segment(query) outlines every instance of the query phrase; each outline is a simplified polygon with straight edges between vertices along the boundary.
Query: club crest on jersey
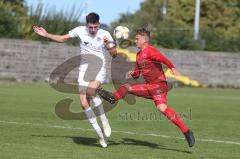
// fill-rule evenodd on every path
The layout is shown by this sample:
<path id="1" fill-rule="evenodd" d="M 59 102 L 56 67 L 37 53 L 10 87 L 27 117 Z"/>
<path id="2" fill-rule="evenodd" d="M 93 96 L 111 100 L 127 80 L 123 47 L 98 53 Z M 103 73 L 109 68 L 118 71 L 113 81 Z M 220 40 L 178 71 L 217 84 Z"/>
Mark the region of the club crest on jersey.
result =
<path id="1" fill-rule="evenodd" d="M 99 37 L 97 37 L 97 41 L 101 41 L 101 38 Z"/>
<path id="2" fill-rule="evenodd" d="M 142 54 L 139 58 L 139 60 L 143 60 L 147 58 L 147 55 L 146 54 Z"/>
<path id="3" fill-rule="evenodd" d="M 147 54 L 143 54 L 142 57 L 143 59 L 147 58 Z"/>

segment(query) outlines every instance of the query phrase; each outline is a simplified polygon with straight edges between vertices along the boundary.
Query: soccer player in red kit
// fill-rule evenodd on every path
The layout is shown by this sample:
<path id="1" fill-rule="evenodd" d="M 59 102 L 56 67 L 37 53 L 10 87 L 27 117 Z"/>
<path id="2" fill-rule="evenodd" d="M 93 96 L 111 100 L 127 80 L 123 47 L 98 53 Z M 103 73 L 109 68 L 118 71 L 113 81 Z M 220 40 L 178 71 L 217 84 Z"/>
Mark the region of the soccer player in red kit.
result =
<path id="1" fill-rule="evenodd" d="M 164 73 L 162 67 L 162 63 L 166 65 L 171 70 L 174 75 L 179 75 L 179 72 L 176 70 L 174 65 L 155 48 L 149 44 L 150 32 L 144 28 L 136 30 L 135 41 L 137 46 L 140 50 L 137 54 L 135 68 L 127 73 L 127 78 L 133 77 L 135 79 L 142 75 L 146 83 L 140 84 L 126 84 L 122 85 L 112 94 L 101 88 L 100 87 L 97 91 L 100 96 L 109 102 L 113 104 L 117 101 L 125 97 L 128 93 L 145 98 L 149 98 L 153 100 L 158 110 L 161 112 L 178 127 L 180 128 L 186 139 L 188 143 L 189 147 L 191 147 L 195 144 L 195 140 L 192 132 L 185 124 L 177 113 L 172 109 L 167 106 L 167 99 L 166 101 L 167 95 L 168 87 Z"/>

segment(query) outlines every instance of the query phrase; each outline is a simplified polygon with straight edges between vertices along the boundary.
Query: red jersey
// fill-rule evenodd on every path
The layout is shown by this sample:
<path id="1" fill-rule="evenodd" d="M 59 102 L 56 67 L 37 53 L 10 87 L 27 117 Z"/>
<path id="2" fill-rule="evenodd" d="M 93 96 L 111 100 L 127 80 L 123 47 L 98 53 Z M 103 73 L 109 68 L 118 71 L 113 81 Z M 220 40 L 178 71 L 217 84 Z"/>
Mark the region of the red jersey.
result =
<path id="1" fill-rule="evenodd" d="M 134 70 L 132 74 L 131 74 L 133 78 L 138 78 L 141 74 L 147 83 L 157 83 L 162 81 L 166 81 L 166 78 L 163 71 L 162 64 L 162 63 L 166 65 L 167 67 L 171 69 L 175 67 L 166 57 L 161 54 L 159 50 L 150 45 L 148 45 L 144 50 L 140 50 L 137 54 L 136 58 L 136 62 Z"/>

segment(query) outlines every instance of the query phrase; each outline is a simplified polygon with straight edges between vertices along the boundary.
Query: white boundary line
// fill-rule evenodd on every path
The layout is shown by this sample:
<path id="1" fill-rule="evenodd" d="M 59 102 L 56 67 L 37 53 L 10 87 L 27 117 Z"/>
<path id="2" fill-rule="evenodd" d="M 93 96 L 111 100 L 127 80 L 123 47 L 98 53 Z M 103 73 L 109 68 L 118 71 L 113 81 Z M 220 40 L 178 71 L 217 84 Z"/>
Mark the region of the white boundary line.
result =
<path id="1" fill-rule="evenodd" d="M 35 123 L 16 122 L 14 122 L 16 121 L 0 121 L 0 123 L 7 124 L 24 125 L 28 125 L 38 127 L 58 128 L 61 129 L 79 130 L 88 131 L 95 131 L 92 129 L 87 129 L 78 127 L 78 128 L 71 127 L 58 125 L 50 125 Z M 114 130 L 111 132 L 126 134 L 134 135 L 145 136 L 159 137 L 164 138 L 168 138 L 179 139 L 184 140 L 184 138 L 178 137 L 173 137 L 165 135 L 149 133 L 148 134 L 142 133 L 133 132 L 129 131 L 118 131 Z M 227 144 L 236 145 L 240 145 L 240 142 L 230 141 L 219 140 L 209 139 L 199 139 L 199 138 L 195 140 L 197 141 L 206 142 L 218 143 Z"/>

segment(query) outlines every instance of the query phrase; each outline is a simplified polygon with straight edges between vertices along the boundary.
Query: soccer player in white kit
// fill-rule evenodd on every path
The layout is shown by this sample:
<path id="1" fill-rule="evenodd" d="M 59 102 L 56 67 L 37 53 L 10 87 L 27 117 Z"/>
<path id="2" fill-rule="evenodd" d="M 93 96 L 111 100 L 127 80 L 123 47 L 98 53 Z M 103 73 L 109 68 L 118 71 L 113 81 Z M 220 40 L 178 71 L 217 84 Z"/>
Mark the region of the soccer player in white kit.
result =
<path id="1" fill-rule="evenodd" d="M 106 77 L 105 56 L 106 52 L 109 52 L 112 57 L 115 57 L 117 54 L 116 47 L 110 42 L 114 40 L 113 39 L 109 32 L 102 29 L 100 29 L 99 15 L 95 13 L 89 13 L 86 17 L 86 26 L 80 26 L 73 29 L 66 35 L 57 35 L 48 33 L 44 28 L 37 26 L 33 27 L 34 31 L 39 35 L 50 39 L 59 42 L 64 42 L 72 38 L 78 37 L 80 39 L 80 43 L 81 55 L 93 55 L 97 57 L 102 60 L 102 66 L 100 66 L 99 71 L 96 75 L 92 75 L 92 77 L 88 77 L 88 81 L 85 81 L 86 78 L 84 76 L 90 64 L 94 65 L 94 61 L 89 60 L 92 63 L 83 63 L 84 59 L 81 59 L 79 70 L 79 75 L 78 79 L 80 98 L 80 102 L 90 123 L 96 132 L 99 138 L 99 142 L 102 147 L 107 147 L 106 140 L 105 142 L 104 135 L 108 138 L 111 134 L 111 129 L 108 120 L 105 115 L 101 99 L 97 96 L 95 96 L 95 92 L 98 87 L 103 83 Z M 91 99 L 99 114 L 99 117 L 102 123 L 103 127 L 103 133 L 97 122 L 96 116 L 91 108 L 89 103 Z"/>

